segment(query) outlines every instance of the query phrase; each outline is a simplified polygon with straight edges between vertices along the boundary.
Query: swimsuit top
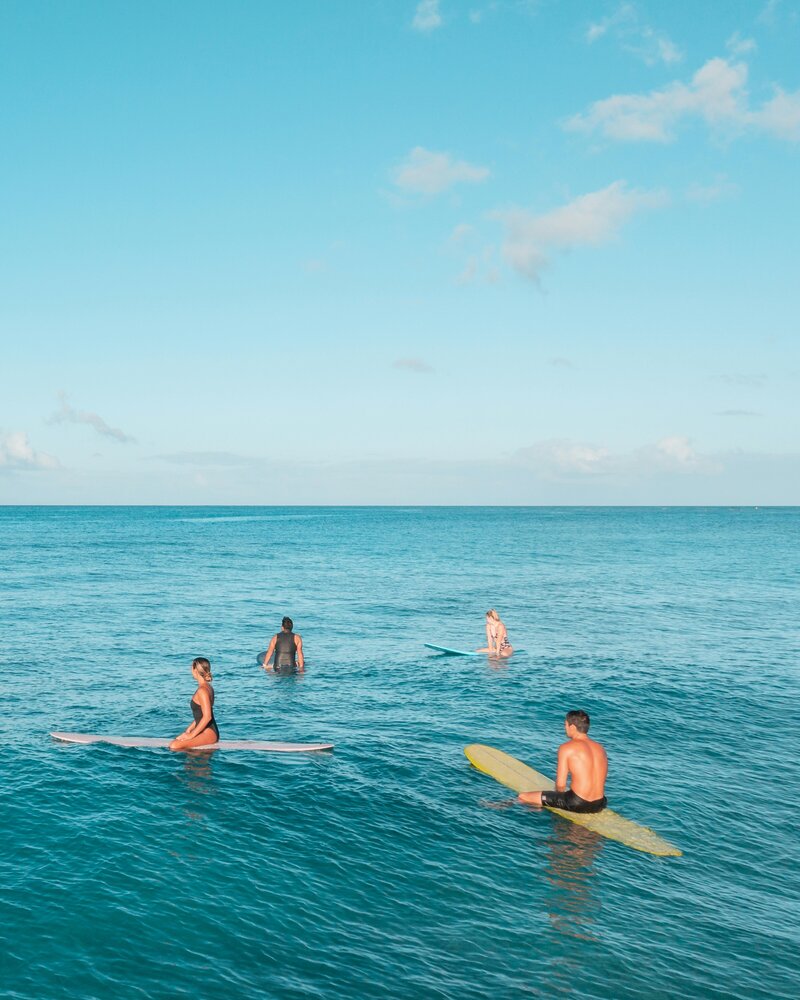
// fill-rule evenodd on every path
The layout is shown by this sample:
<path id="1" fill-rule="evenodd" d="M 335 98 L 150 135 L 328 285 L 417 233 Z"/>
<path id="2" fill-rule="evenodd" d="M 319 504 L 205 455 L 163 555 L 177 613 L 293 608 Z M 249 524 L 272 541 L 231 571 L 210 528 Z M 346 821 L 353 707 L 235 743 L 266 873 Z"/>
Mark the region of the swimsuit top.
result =
<path id="1" fill-rule="evenodd" d="M 190 700 L 190 704 L 195 724 L 199 724 L 203 716 L 203 708 L 192 697 Z M 213 707 L 214 699 L 213 690 L 211 690 L 210 699 L 211 697 L 211 718 L 207 727 L 218 731 L 218 727 L 213 712 Z"/>
<path id="2" fill-rule="evenodd" d="M 282 631 L 275 636 L 276 643 L 275 648 L 275 668 L 296 668 L 296 653 L 295 634 L 292 632 L 286 632 Z"/>
<path id="3" fill-rule="evenodd" d="M 491 626 L 489 626 L 489 630 L 492 640 L 496 641 L 499 629 L 502 623 L 498 622 Z M 501 648 L 510 646 L 510 642 L 506 630 L 506 632 L 500 644 Z"/>

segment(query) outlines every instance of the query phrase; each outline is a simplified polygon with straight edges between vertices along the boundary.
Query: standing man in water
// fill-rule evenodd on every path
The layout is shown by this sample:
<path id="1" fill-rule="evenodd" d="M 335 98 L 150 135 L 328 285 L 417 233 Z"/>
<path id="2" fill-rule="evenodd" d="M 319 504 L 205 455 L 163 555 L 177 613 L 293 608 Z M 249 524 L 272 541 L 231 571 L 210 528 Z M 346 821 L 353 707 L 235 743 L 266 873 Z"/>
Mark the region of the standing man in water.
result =
<path id="1" fill-rule="evenodd" d="M 559 747 L 555 791 L 536 791 L 519 793 L 518 801 L 538 807 L 547 806 L 580 813 L 598 813 L 607 806 L 604 790 L 608 767 L 607 756 L 603 746 L 588 737 L 590 722 L 588 714 L 581 710 L 567 711 L 564 727 L 569 740 Z M 571 775 L 571 787 L 567 790 L 567 780 Z"/>
<path id="2" fill-rule="evenodd" d="M 278 672 L 304 672 L 304 660 L 302 640 L 300 635 L 293 633 L 293 620 L 288 617 L 283 617 L 281 631 L 272 637 L 264 658 L 263 669 Z M 274 665 L 270 666 L 270 661 L 274 653 L 275 658 Z"/>

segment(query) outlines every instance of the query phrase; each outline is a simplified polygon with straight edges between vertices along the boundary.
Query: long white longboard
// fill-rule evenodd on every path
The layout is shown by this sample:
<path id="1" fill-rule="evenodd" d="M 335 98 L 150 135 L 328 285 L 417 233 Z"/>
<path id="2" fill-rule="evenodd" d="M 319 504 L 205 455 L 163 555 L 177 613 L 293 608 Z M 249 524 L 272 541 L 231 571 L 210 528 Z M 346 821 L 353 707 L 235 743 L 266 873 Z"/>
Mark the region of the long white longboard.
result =
<path id="1" fill-rule="evenodd" d="M 197 748 L 187 748 L 198 750 L 227 750 L 250 751 L 279 752 L 284 753 L 325 751 L 333 749 L 333 743 L 297 743 L 241 740 L 241 741 L 222 740 L 216 743 Z M 173 740 L 160 738 L 109 736 L 79 733 L 51 732 L 51 736 L 60 741 L 77 744 L 88 744 L 101 743 L 124 747 L 149 748 L 168 748 Z"/>

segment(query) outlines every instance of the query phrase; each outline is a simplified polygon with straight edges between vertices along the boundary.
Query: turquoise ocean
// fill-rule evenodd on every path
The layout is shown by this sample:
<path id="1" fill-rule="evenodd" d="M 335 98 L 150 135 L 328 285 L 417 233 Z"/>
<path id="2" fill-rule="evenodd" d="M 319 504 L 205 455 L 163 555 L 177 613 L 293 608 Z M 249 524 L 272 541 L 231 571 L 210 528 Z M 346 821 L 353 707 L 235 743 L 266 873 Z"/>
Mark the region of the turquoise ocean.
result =
<path id="1" fill-rule="evenodd" d="M 0 995 L 11 998 L 320 998 L 768 998 L 800 996 L 799 677 L 800 509 L 484 508 L 38 508 L 0 507 L 0 890 Z M 550 813 L 501 805 L 511 794 L 465 761 L 464 744 L 489 742 L 552 774 L 566 709 L 585 708 L 610 757 L 609 804 L 681 847 L 684 857 L 658 859 L 605 840 Z M 222 737 L 335 742 L 332 754 L 196 754 L 57 744 L 49 730 L 156 736 L 176 735 L 189 722 L 190 661 L 199 654 L 212 660 Z M 309 658 L 305 676 L 267 676 L 254 662 L 285 614 L 292 616 Z M 426 640 L 471 649 L 483 644 L 484 612 L 497 607 L 520 654 L 498 667 L 483 658 L 445 658 L 424 649 Z"/>

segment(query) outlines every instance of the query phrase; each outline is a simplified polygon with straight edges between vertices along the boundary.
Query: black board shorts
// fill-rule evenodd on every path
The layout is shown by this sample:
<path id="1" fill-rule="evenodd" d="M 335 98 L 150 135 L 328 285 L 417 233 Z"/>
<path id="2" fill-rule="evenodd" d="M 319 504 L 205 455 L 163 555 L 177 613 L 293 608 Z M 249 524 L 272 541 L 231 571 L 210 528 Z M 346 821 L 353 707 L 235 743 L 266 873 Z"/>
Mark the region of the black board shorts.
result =
<path id="1" fill-rule="evenodd" d="M 542 805 L 567 811 L 579 813 L 598 813 L 608 806 L 606 797 L 591 801 L 583 799 L 570 789 L 564 792 L 554 791 L 543 791 L 541 795 Z"/>

